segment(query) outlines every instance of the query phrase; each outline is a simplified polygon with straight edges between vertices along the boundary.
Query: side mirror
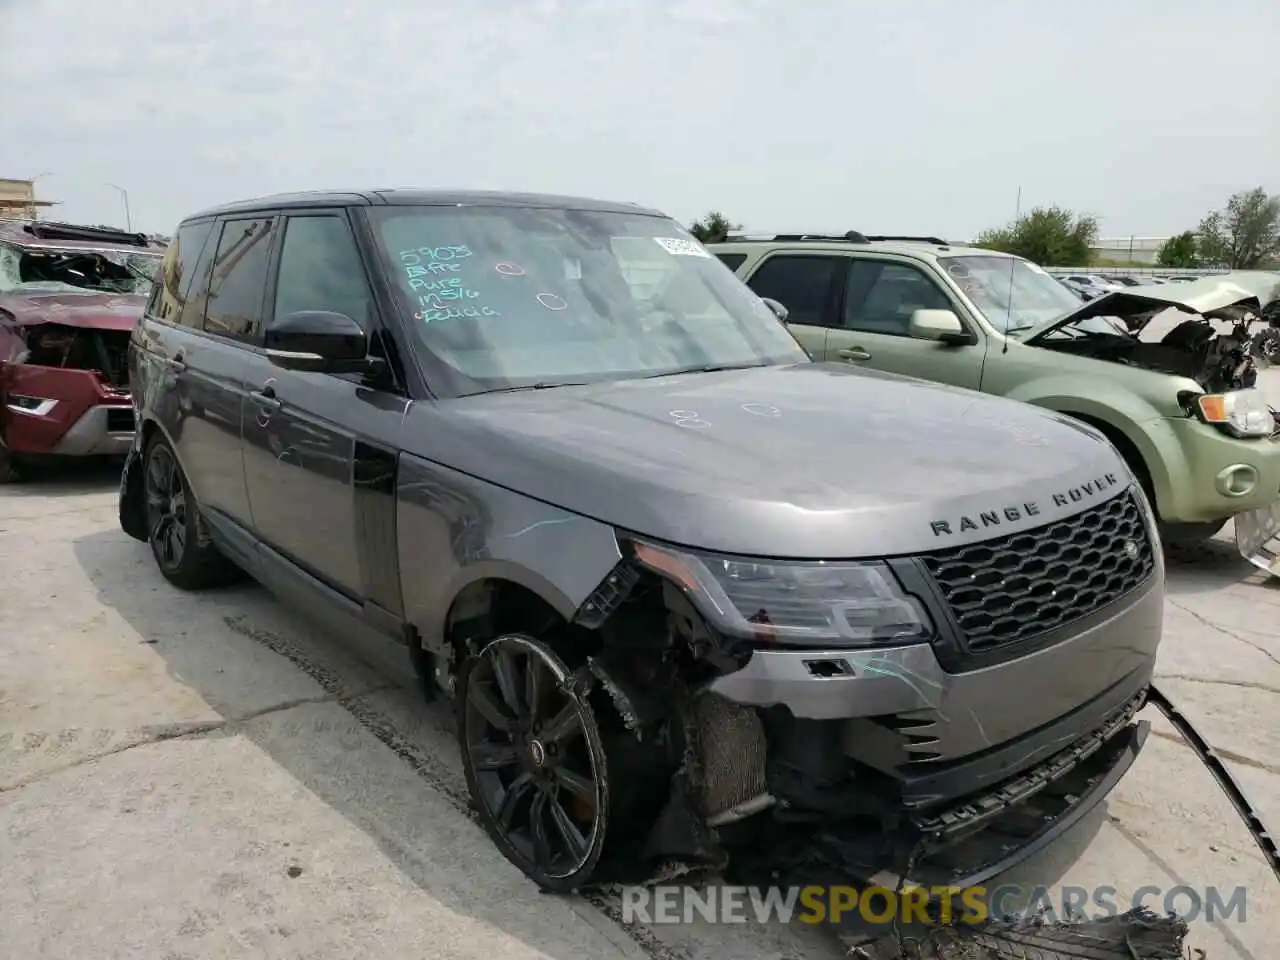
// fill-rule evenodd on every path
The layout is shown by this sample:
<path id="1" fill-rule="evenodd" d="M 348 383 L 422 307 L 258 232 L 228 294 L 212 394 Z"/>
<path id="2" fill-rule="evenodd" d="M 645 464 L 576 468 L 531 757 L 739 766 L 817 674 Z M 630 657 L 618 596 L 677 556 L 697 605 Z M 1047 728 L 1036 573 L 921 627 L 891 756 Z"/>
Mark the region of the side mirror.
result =
<path id="1" fill-rule="evenodd" d="M 285 369 L 313 372 L 364 372 L 369 368 L 368 343 L 364 332 L 352 318 L 344 314 L 324 311 L 299 311 L 274 319 L 265 332 L 264 343 L 267 355 L 272 363 Z"/>
<path id="2" fill-rule="evenodd" d="M 942 309 L 916 309 L 910 318 L 909 333 L 912 338 L 935 341 L 949 345 L 968 345 L 977 341 L 974 335 L 966 329 L 953 311 Z"/>
<path id="3" fill-rule="evenodd" d="M 763 296 L 762 301 L 767 305 L 780 322 L 787 322 L 789 315 L 789 310 L 777 300 Z"/>

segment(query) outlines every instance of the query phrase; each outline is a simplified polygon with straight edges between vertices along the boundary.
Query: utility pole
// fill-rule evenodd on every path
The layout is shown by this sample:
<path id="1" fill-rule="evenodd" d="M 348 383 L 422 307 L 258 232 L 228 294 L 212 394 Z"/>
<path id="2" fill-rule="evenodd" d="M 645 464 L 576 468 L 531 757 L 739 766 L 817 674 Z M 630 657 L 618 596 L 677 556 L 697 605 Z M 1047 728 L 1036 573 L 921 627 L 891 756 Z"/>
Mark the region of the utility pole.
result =
<path id="1" fill-rule="evenodd" d="M 128 193 L 125 189 L 117 185 L 108 182 L 106 185 L 118 191 L 121 195 L 123 203 L 126 220 L 126 229 L 132 233 L 132 227 Z"/>

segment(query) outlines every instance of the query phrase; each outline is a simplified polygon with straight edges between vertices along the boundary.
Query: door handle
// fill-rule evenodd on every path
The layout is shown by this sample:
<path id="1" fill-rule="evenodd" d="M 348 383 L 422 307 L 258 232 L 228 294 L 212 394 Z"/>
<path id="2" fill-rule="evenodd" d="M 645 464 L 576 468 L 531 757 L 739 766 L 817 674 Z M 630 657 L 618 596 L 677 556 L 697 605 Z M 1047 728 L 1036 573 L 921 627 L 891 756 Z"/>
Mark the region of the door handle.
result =
<path id="1" fill-rule="evenodd" d="M 282 407 L 282 402 L 276 395 L 274 387 L 270 384 L 266 384 L 259 390 L 255 391 L 251 391 L 249 395 L 252 401 L 260 408 L 267 411 L 273 411 L 278 410 Z"/>
<path id="2" fill-rule="evenodd" d="M 167 363 L 170 368 L 176 372 L 181 372 L 186 369 L 185 354 L 183 351 L 178 351 L 173 357 L 168 359 Z"/>
<path id="3" fill-rule="evenodd" d="M 857 347 L 852 348 L 842 349 L 837 351 L 837 355 L 842 359 L 849 361 L 863 361 L 871 359 L 871 354 L 864 349 Z"/>

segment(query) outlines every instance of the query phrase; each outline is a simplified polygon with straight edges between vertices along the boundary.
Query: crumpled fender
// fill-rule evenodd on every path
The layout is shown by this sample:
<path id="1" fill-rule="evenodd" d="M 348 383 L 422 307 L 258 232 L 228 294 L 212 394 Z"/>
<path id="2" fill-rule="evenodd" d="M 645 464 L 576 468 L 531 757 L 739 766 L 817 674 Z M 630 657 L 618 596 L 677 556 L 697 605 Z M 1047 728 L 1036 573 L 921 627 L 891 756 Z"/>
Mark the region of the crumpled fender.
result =
<path id="1" fill-rule="evenodd" d="M 455 599 L 471 584 L 490 578 L 510 581 L 533 591 L 567 620 L 572 620 L 579 609 L 622 558 L 613 527 L 414 456 L 401 456 L 397 495 L 397 528 L 400 574 L 406 621 L 416 628 L 429 652 L 444 653 L 448 619 Z"/>

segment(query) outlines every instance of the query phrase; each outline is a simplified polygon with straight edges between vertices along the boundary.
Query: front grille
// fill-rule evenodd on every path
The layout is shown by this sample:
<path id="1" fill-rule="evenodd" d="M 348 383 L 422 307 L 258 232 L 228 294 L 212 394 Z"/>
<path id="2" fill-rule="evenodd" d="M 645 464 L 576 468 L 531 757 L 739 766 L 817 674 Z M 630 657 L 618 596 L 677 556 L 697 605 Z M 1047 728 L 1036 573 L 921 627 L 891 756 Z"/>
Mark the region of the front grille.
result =
<path id="1" fill-rule="evenodd" d="M 980 653 L 1018 644 L 1087 615 L 1132 591 L 1150 577 L 1154 568 L 1153 551 L 1141 510 L 1131 490 L 1097 507 L 1037 529 L 920 557 L 940 588 L 959 625 L 969 652 Z"/>
<path id="2" fill-rule="evenodd" d="M 107 431 L 113 433 L 133 433 L 135 428 L 134 411 L 129 408 L 107 408 Z"/>

